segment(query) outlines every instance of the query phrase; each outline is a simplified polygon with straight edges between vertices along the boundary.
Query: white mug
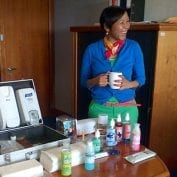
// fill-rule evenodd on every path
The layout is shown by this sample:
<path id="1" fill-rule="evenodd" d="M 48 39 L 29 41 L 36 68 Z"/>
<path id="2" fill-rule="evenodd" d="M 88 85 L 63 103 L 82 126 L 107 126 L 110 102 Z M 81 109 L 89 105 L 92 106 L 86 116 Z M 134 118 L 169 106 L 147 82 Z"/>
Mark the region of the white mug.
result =
<path id="1" fill-rule="evenodd" d="M 119 76 L 122 76 L 122 73 L 120 72 L 110 72 L 109 75 L 109 84 L 112 89 L 120 89 L 120 86 L 116 86 L 115 84 L 119 84 L 118 83 L 114 81 L 118 80 L 122 81 L 122 78 Z"/>
<path id="2" fill-rule="evenodd" d="M 102 113 L 98 115 L 98 124 L 100 124 L 107 125 L 108 121 L 108 115 L 103 113 Z"/>

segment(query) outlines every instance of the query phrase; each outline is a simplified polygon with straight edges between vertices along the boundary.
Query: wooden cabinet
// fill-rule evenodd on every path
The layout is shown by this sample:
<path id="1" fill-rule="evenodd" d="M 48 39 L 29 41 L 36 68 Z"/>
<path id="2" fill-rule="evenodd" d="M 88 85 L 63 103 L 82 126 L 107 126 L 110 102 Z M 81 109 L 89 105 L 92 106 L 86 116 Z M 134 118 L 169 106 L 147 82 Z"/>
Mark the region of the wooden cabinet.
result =
<path id="1" fill-rule="evenodd" d="M 177 68 L 176 69 L 177 63 L 177 51 L 176 53 L 177 45 L 177 40 L 175 40 L 177 37 L 177 25 L 165 28 L 162 27 L 158 32 L 157 46 L 156 57 L 155 74 L 154 87 L 153 97 L 152 112 L 150 128 L 150 136 L 149 147 L 155 150 L 159 155 L 166 163 L 170 169 L 175 169 L 177 162 L 177 143 L 176 139 L 177 131 L 177 99 Z"/>
<path id="2" fill-rule="evenodd" d="M 171 171 L 177 163 L 177 142 L 175 136 L 177 133 L 177 129 L 174 128 L 177 124 L 177 93 L 175 90 L 177 87 L 177 71 L 176 67 L 177 61 L 177 52 L 176 54 L 177 43 L 176 39 L 177 35 L 177 25 L 167 24 L 139 24 L 135 23 L 131 24 L 131 28 L 128 34 L 128 37 L 137 41 L 138 41 L 143 51 L 146 75 L 146 82 L 144 86 L 138 90 L 136 100 L 143 105 L 139 109 L 139 122 L 141 123 L 142 137 L 142 143 L 157 152 L 167 165 Z M 81 87 L 80 82 L 80 68 L 82 60 L 82 55 L 87 45 L 92 42 L 104 36 L 104 32 L 97 26 L 74 26 L 70 28 L 73 35 L 73 62 L 72 95 L 72 112 L 73 116 L 82 119 L 87 117 L 88 105 L 91 99 L 90 96 L 89 91 Z"/>
<path id="3" fill-rule="evenodd" d="M 52 68 L 53 64 L 52 55 L 52 36 L 51 29 L 52 31 L 53 5 L 53 0 L 0 0 L 0 32 L 1 36 L 0 41 L 0 81 L 26 79 L 30 78 L 34 79 L 35 84 L 37 92 L 42 113 L 44 117 L 50 114 L 50 106 L 52 96 L 53 84 Z"/>

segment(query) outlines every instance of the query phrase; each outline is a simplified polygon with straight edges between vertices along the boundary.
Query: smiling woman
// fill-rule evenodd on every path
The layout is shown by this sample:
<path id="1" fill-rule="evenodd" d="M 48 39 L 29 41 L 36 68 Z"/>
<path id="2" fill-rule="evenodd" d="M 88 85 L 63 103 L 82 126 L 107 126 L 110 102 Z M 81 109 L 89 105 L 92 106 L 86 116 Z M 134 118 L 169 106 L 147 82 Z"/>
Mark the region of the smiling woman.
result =
<path id="1" fill-rule="evenodd" d="M 124 123 L 125 116 L 128 111 L 130 115 L 131 129 L 138 120 L 138 111 L 135 99 L 135 94 L 136 88 L 141 87 L 145 82 L 145 72 L 144 68 L 143 55 L 139 44 L 135 41 L 127 38 L 127 33 L 130 27 L 130 23 L 128 14 L 126 9 L 123 9 L 117 6 L 109 6 L 103 10 L 100 16 L 100 24 L 102 28 L 105 32 L 105 36 L 101 39 L 87 46 L 84 53 L 81 68 L 81 85 L 86 88 L 90 90 L 92 99 L 90 103 L 88 113 L 89 117 L 96 118 L 101 113 L 108 114 L 109 121 L 113 118 L 117 118 L 117 114 L 121 114 Z M 114 80 L 115 89 L 109 85 L 109 72 L 118 72 L 122 74 Z M 130 105 L 126 106 L 128 102 Z"/>

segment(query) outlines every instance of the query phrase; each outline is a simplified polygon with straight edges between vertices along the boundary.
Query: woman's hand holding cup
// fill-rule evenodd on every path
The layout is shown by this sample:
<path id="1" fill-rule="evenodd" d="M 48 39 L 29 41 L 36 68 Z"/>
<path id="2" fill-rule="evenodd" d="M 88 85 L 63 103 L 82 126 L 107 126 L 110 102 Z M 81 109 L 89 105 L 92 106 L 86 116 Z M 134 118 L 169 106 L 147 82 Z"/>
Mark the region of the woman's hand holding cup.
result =
<path id="1" fill-rule="evenodd" d="M 120 89 L 122 81 L 122 73 L 120 72 L 109 72 L 109 76 L 108 81 L 109 86 L 113 89 Z"/>

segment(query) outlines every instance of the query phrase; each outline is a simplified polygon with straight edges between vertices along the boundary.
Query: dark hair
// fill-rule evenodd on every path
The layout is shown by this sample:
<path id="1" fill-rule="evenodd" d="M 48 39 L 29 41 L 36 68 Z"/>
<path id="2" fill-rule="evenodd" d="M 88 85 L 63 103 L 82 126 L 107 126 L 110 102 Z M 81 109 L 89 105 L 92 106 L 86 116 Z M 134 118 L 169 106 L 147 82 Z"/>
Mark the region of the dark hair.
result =
<path id="1" fill-rule="evenodd" d="M 123 16 L 126 11 L 128 14 L 127 9 L 124 9 L 117 6 L 108 6 L 110 7 L 106 7 L 105 10 L 104 8 L 100 16 L 100 24 L 103 29 L 104 29 L 104 25 L 105 26 L 110 29 L 111 29 L 112 25 Z"/>

